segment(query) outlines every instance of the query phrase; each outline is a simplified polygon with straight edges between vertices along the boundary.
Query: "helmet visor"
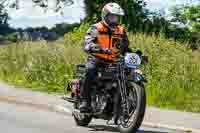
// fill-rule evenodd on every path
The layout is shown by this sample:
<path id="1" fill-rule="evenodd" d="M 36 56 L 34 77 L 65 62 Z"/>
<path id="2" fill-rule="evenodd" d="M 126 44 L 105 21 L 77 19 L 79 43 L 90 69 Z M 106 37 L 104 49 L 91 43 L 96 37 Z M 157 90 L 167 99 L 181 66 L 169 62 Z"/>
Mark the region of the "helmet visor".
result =
<path id="1" fill-rule="evenodd" d="M 118 15 L 112 14 L 108 14 L 107 17 L 107 22 L 112 25 L 116 25 L 119 24 L 120 20 L 120 16 Z"/>

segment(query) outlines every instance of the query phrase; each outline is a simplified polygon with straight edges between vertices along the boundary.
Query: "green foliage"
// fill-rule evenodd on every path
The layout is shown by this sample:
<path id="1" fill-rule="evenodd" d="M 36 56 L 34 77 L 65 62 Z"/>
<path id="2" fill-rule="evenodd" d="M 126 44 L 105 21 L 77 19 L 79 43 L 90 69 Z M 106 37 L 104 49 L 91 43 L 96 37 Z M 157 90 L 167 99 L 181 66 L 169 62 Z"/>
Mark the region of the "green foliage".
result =
<path id="1" fill-rule="evenodd" d="M 4 7 L 0 2 L 0 35 L 6 35 L 14 31 L 13 29 L 9 27 L 8 22 L 9 17 L 7 12 L 6 12 Z"/>
<path id="2" fill-rule="evenodd" d="M 7 24 L 8 18 L 8 14 L 5 10 L 5 8 L 0 2 L 0 24 Z"/>
<path id="3" fill-rule="evenodd" d="M 165 39 L 161 37 L 151 37 L 144 35 L 130 35 L 131 43 L 132 47 L 137 48 L 143 49 L 145 54 L 149 55 L 150 61 L 148 65 L 144 67 L 145 73 L 149 81 L 146 86 L 147 88 L 148 104 L 160 107 L 165 107 L 187 111 L 200 112 L 199 104 L 200 105 L 199 97 L 200 92 L 198 88 L 200 87 L 199 81 L 199 77 L 200 63 L 197 61 L 200 56 L 198 52 L 193 53 L 191 50 L 189 50 L 184 46 L 178 43 L 171 41 Z"/>
<path id="4" fill-rule="evenodd" d="M 191 31 L 192 30 L 194 32 L 200 32 L 200 19 L 199 21 L 200 15 L 200 5 L 196 6 L 194 6 L 188 7 L 186 8 L 184 13 L 183 14 L 184 17 L 188 20 L 189 20 L 192 27 Z"/>
<path id="5" fill-rule="evenodd" d="M 7 36 L 8 41 L 15 42 L 17 42 L 17 34 L 16 33 L 12 33 Z"/>
<path id="6" fill-rule="evenodd" d="M 81 50 L 80 46 L 70 46 L 62 41 L 60 43 L 59 41 L 55 44 L 50 45 L 44 42 L 30 43 L 32 42 L 23 42 L 10 46 L 7 48 L 1 48 L 0 51 L 1 54 L 0 59 L 1 61 L 0 66 L 1 70 L 0 75 L 3 80 L 28 87 L 34 88 L 38 88 L 35 90 L 45 91 L 50 93 L 51 92 L 63 93 L 63 88 L 66 80 L 72 77 L 73 73 L 74 65 L 84 60 Z"/>
<path id="7" fill-rule="evenodd" d="M 194 32 L 200 32 L 200 19 L 199 21 L 200 15 L 200 5 L 196 5 L 194 6 L 184 6 L 177 8 L 179 7 L 175 7 L 172 12 L 172 14 L 175 18 L 176 19 L 180 22 L 186 23 L 190 24 L 188 25 L 191 26 L 191 31 Z"/>
<path id="8" fill-rule="evenodd" d="M 53 32 L 54 32 L 61 36 L 65 35 L 64 34 L 68 32 L 73 31 L 73 30 L 75 27 L 79 27 L 81 25 L 78 23 L 70 24 L 64 23 L 60 23 L 62 24 L 55 24 L 57 25 L 49 30 Z"/>
<path id="9" fill-rule="evenodd" d="M 172 10 L 172 16 L 175 17 L 171 20 L 174 22 L 181 22 L 183 24 L 187 24 L 187 27 L 183 28 L 180 30 L 175 27 L 174 29 L 173 27 L 173 31 L 176 31 L 171 33 L 178 35 L 177 39 L 184 41 L 188 41 L 190 45 L 190 48 L 195 49 L 199 47 L 199 41 L 200 33 L 199 35 L 200 29 L 200 19 L 199 21 L 200 15 L 200 6 L 198 5 L 195 5 L 191 6 L 186 6 L 174 7 Z M 184 33 L 187 36 L 179 36 Z"/>
<path id="10" fill-rule="evenodd" d="M 0 36 L 0 42 L 1 42 L 5 41 L 5 37 L 1 35 Z"/>

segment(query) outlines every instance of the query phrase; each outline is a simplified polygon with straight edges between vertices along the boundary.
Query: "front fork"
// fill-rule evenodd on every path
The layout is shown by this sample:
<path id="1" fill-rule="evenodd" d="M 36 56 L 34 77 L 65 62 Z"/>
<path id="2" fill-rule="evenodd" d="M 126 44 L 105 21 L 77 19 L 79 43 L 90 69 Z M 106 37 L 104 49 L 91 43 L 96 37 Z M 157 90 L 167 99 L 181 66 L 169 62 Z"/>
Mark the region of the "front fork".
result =
<path id="1" fill-rule="evenodd" d="M 118 75 L 118 83 L 120 92 L 121 100 L 122 114 L 124 123 L 125 122 L 127 122 L 129 114 L 129 106 L 128 101 L 127 86 L 127 80 L 126 80 L 124 75 L 125 75 L 123 70 L 121 69 L 123 71 L 120 71 L 120 75 Z"/>

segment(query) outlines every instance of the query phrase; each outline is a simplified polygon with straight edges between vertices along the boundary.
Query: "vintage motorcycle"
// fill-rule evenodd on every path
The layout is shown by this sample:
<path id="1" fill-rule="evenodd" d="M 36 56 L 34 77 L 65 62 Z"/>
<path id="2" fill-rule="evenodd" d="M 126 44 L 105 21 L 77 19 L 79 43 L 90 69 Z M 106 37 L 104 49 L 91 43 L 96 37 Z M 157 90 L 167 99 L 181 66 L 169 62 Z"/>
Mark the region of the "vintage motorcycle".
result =
<path id="1" fill-rule="evenodd" d="M 81 101 L 80 96 L 80 90 L 84 77 L 86 69 L 85 70 L 85 65 L 76 65 L 76 73 L 74 77 L 75 79 L 71 80 L 70 84 L 68 85 L 67 90 L 71 92 L 71 96 L 64 99 L 74 104 L 74 109 L 72 114 L 77 125 L 80 126 L 87 126 L 93 118 L 98 119 L 102 119 L 107 120 L 107 125 L 117 125 L 119 129 L 120 133 L 131 133 L 136 132 L 141 125 L 144 117 L 146 105 L 146 96 L 145 92 L 144 83 L 147 82 L 144 77 L 140 68 L 141 64 L 144 64 L 148 62 L 147 56 L 143 56 L 141 51 L 137 51 L 136 53 L 126 53 L 126 55 L 120 55 L 119 59 L 118 59 L 116 64 L 110 64 L 103 67 L 99 67 L 97 77 L 94 83 L 91 84 L 91 105 L 92 109 L 91 113 L 80 113 L 79 106 Z M 113 115 L 118 116 L 113 120 Z M 115 111 L 117 108 L 117 112 Z"/>

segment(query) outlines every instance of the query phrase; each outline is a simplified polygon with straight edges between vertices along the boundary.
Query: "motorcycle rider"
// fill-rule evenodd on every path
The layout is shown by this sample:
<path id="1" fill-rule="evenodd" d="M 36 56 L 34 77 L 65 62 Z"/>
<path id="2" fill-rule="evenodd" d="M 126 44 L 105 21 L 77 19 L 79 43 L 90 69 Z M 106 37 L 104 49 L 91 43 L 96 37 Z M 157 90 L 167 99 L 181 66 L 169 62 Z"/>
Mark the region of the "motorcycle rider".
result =
<path id="1" fill-rule="evenodd" d="M 105 64 L 110 64 L 115 63 L 115 60 L 119 54 L 120 53 L 125 54 L 125 52 L 129 52 L 132 50 L 128 47 L 129 43 L 127 35 L 125 31 L 124 27 L 119 24 L 120 18 L 122 16 L 124 16 L 124 12 L 122 8 L 116 3 L 111 2 L 105 5 L 102 10 L 102 21 L 92 25 L 87 32 L 85 36 L 85 41 L 84 50 L 88 55 L 87 61 L 86 64 L 86 73 L 83 85 L 82 86 L 80 94 L 81 96 L 81 105 L 79 106 L 80 110 L 80 112 L 89 113 L 91 110 L 90 106 L 91 101 L 90 96 L 90 86 L 96 76 L 96 73 L 97 67 L 101 66 Z M 119 48 L 117 45 L 122 43 L 121 52 L 119 52 Z M 95 53 L 95 57 L 90 55 L 91 53 Z"/>

